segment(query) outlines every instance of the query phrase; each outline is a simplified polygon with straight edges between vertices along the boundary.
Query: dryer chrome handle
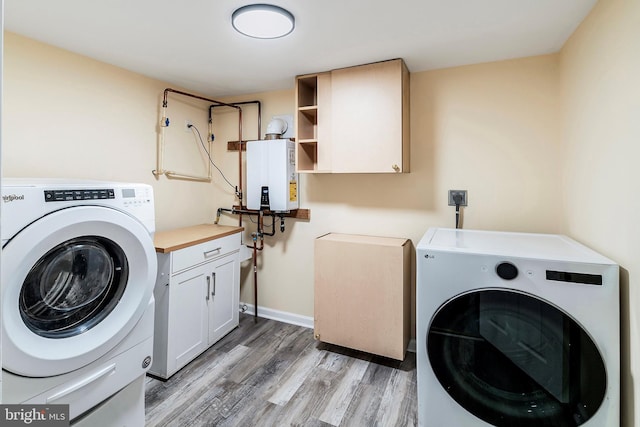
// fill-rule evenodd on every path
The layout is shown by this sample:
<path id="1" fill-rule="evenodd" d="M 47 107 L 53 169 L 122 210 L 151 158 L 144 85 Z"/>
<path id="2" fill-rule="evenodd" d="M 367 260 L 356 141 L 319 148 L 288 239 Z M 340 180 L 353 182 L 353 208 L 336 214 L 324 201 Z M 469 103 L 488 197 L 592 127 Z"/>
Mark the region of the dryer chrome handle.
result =
<path id="1" fill-rule="evenodd" d="M 46 398 L 46 403 L 50 403 L 60 399 L 93 383 L 106 376 L 115 373 L 116 364 L 114 363 L 100 370 L 70 386 Z"/>

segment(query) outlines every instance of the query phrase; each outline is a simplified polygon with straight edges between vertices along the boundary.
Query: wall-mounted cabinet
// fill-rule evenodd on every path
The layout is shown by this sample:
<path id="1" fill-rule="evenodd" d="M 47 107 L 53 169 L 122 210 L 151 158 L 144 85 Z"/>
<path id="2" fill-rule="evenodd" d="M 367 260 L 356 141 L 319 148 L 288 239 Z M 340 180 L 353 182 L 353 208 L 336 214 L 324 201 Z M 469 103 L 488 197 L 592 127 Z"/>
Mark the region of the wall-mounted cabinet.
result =
<path id="1" fill-rule="evenodd" d="M 297 110 L 296 134 L 298 172 L 367 173 L 393 173 L 409 171 L 409 74 L 403 60 L 397 59 L 382 62 L 334 70 L 329 72 L 296 77 L 296 96 Z"/>

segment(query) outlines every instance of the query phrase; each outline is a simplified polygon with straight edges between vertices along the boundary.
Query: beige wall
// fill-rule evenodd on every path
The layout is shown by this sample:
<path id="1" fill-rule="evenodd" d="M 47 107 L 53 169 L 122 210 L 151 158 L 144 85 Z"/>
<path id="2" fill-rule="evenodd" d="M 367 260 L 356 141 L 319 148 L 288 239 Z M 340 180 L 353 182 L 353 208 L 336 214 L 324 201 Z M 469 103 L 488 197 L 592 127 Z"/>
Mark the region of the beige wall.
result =
<path id="1" fill-rule="evenodd" d="M 260 306 L 313 317 L 313 243 L 315 238 L 330 232 L 364 234 L 410 238 L 415 245 L 430 226 L 455 226 L 454 209 L 447 206 L 447 189 L 468 189 L 470 206 L 465 210 L 465 226 L 469 228 L 549 232 L 561 232 L 560 194 L 557 183 L 560 178 L 557 55 L 411 74 L 411 173 L 402 175 L 302 174 L 300 178 L 300 206 L 311 210 L 311 221 L 288 221 L 288 231 L 267 240 L 268 248 L 261 254 L 259 272 Z M 263 129 L 273 114 L 293 114 L 294 99 L 292 91 L 265 93 L 233 100 L 261 99 L 265 107 Z M 241 300 L 253 303 L 252 276 L 247 268 L 243 277 Z M 225 140 L 233 137 L 236 129 L 225 129 L 217 135 Z M 256 228 L 246 222 L 247 227 L 252 231 Z"/>
<path id="2" fill-rule="evenodd" d="M 156 147 L 162 95 L 167 83 L 154 80 L 10 33 L 5 33 L 4 70 L 4 113 L 2 119 L 3 144 L 2 169 L 3 177 L 60 177 L 139 182 L 153 184 L 156 200 L 157 228 L 162 229 L 205 222 L 212 220 L 214 185 L 180 181 L 156 180 L 152 173 L 156 166 Z M 192 170 L 194 174 L 205 172 L 201 155 L 191 153 L 197 146 L 194 137 L 179 126 L 188 115 L 206 136 L 206 110 L 195 110 L 193 105 L 173 95 L 170 99 L 168 112 L 173 124 L 167 135 L 166 167 Z"/>
<path id="3" fill-rule="evenodd" d="M 638 275 L 640 271 L 640 228 L 637 223 L 640 209 L 640 169 L 638 165 L 640 153 L 640 3 L 636 0 L 601 0 L 563 48 L 560 60 L 562 96 L 564 171 L 562 178 L 566 233 L 610 257 L 621 265 L 622 363 L 623 427 L 640 426 L 640 394 L 638 390 L 640 367 L 638 356 L 640 348 L 640 320 L 638 314 L 640 299 Z"/>
<path id="4" fill-rule="evenodd" d="M 267 247 L 259 259 L 260 306 L 306 316 L 313 316 L 313 238 L 328 232 L 359 233 L 410 238 L 415 244 L 429 226 L 454 226 L 453 209 L 445 205 L 447 188 L 468 189 L 470 206 L 465 211 L 465 228 L 566 233 L 617 261 L 622 266 L 623 392 L 624 427 L 640 425 L 639 394 L 634 380 L 640 367 L 632 355 L 638 354 L 640 296 L 633 286 L 640 268 L 640 232 L 635 215 L 640 208 L 638 159 L 640 155 L 640 92 L 638 83 L 640 61 L 636 40 L 640 40 L 640 4 L 635 0 L 602 0 L 563 48 L 561 54 L 411 74 L 411 173 L 402 175 L 302 175 L 301 180 L 301 207 L 311 209 L 311 221 L 288 221 L 287 231 L 267 240 Z M 235 203 L 233 192 L 215 170 L 212 184 L 153 178 L 162 92 L 169 85 L 12 34 L 5 34 L 2 176 L 64 177 L 147 182 L 155 187 L 158 230 L 212 221 L 217 208 Z M 173 123 L 166 133 L 166 168 L 189 173 L 207 173 L 194 136 L 183 130 L 183 120 L 193 121 L 206 138 L 206 105 L 170 95 L 168 115 Z M 238 180 L 237 153 L 226 152 L 226 141 L 236 139 L 235 112 L 220 110 L 215 114 L 213 158 L 233 184 Z M 257 99 L 263 102 L 263 133 L 272 114 L 293 114 L 293 90 L 258 94 L 234 100 Z M 252 302 L 250 266 L 243 264 L 242 301 Z M 245 117 L 245 138 L 255 138 L 255 110 L 248 106 Z M 225 215 L 221 222 L 235 225 L 236 219 Z M 249 233 L 254 226 L 245 222 Z"/>
<path id="5" fill-rule="evenodd" d="M 301 207 L 311 210 L 311 221 L 287 221 L 287 232 L 268 239 L 259 262 L 260 306 L 313 317 L 313 239 L 330 231 L 410 238 L 415 245 L 429 226 L 454 226 L 454 209 L 447 206 L 447 189 L 468 189 L 470 206 L 464 210 L 464 225 L 468 228 L 552 232 L 561 232 L 559 140 L 558 56 L 546 56 L 411 74 L 411 173 L 399 175 L 301 175 Z M 147 182 L 155 187 L 158 230 L 213 221 L 216 208 L 235 204 L 234 192 L 214 169 L 212 184 L 153 178 L 162 92 L 168 84 L 154 80 L 9 33 L 6 38 L 4 145 L 4 176 L 46 176 Z M 197 174 L 207 172 L 193 135 L 184 131 L 184 120 L 194 121 L 206 139 L 206 106 L 170 94 L 167 112 L 172 124 L 166 131 L 165 169 Z M 237 153 L 226 151 L 226 141 L 237 139 L 237 114 L 231 110 L 215 109 L 213 126 L 216 137 L 212 157 L 234 186 L 238 181 Z M 257 94 L 232 100 L 261 100 L 263 107 L 263 131 L 272 115 L 293 113 L 293 90 Z M 249 106 L 244 113 L 244 138 L 257 137 L 255 106 Z M 241 300 L 253 303 L 251 267 L 244 263 Z M 221 223 L 236 224 L 236 219 L 225 215 Z M 246 220 L 247 241 L 254 226 Z"/>

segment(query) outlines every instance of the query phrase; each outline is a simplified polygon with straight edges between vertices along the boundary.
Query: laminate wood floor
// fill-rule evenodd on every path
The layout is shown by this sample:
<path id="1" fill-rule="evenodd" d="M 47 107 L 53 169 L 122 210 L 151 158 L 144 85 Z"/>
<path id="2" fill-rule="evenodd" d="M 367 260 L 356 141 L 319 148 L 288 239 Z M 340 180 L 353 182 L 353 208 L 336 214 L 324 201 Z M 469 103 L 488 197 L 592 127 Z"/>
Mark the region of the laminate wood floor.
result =
<path id="1" fill-rule="evenodd" d="M 260 318 L 255 324 L 252 316 L 241 314 L 240 326 L 165 382 L 148 376 L 146 384 L 146 426 L 283 426 L 417 426 L 416 368 L 415 353 L 407 353 L 405 360 L 401 362 L 315 341 L 311 329 Z"/>

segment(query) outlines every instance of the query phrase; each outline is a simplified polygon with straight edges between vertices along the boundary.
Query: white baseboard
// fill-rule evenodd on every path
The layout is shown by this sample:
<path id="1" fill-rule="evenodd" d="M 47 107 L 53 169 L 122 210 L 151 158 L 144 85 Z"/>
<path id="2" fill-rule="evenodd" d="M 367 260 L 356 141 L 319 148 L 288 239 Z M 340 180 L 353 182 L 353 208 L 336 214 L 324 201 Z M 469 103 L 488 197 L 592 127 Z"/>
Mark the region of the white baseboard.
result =
<path id="1" fill-rule="evenodd" d="M 280 321 L 286 323 L 313 329 L 314 325 L 313 317 L 305 316 L 273 309 L 258 306 L 258 317 L 260 317 Z M 252 315 L 255 313 L 253 304 L 240 302 L 239 306 L 240 312 Z"/>
<path id="2" fill-rule="evenodd" d="M 308 328 L 313 329 L 314 325 L 313 317 L 305 316 L 273 309 L 261 307 L 260 306 L 258 316 L 261 317 Z M 252 304 L 240 302 L 239 306 L 240 312 L 252 315 L 254 314 L 254 305 Z M 409 352 L 416 353 L 416 339 L 411 339 L 406 350 Z"/>

